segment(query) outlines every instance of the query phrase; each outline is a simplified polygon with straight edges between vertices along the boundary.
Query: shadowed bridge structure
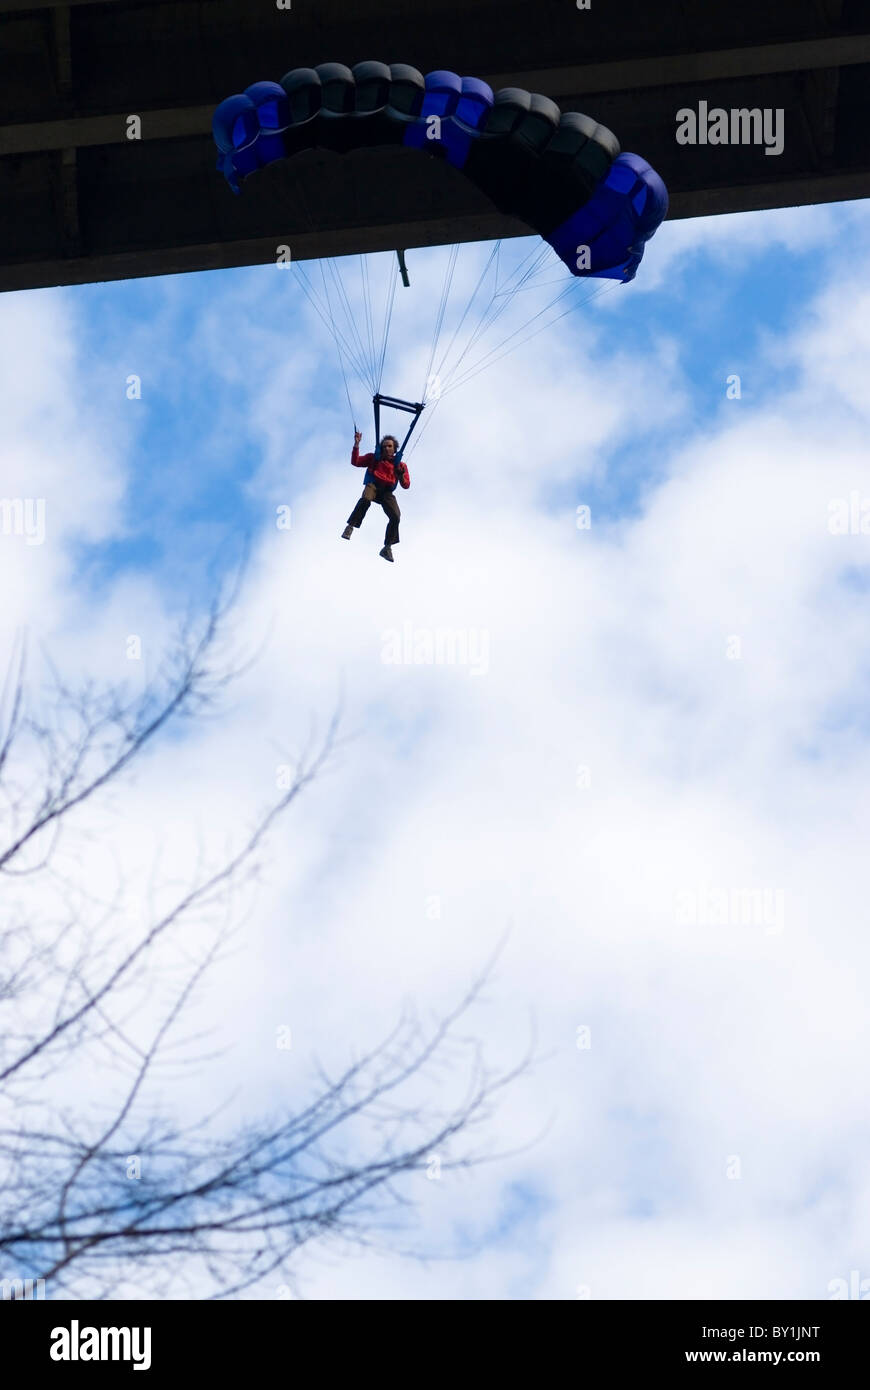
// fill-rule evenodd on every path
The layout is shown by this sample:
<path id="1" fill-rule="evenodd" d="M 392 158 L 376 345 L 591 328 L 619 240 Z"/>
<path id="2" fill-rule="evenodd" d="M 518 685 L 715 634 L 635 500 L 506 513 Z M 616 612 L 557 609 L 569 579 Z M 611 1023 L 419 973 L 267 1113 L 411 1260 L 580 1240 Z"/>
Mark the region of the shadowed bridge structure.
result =
<path id="1" fill-rule="evenodd" d="M 588 10 L 569 0 L 283 0 L 153 0 L 30 4 L 0 0 L 0 289 L 8 290 L 201 270 L 274 261 L 278 245 L 288 244 L 296 259 L 526 235 L 525 224 L 496 212 L 483 195 L 448 165 L 386 147 L 339 157 L 321 151 L 262 170 L 235 198 L 216 171 L 210 119 L 217 102 L 260 79 L 278 80 L 289 68 L 374 59 L 483 77 L 495 88 L 513 85 L 550 96 L 564 109 L 579 109 L 612 128 L 623 146 L 648 158 L 669 186 L 672 218 L 870 197 L 870 0 L 592 0 Z M 785 140 L 781 155 L 767 155 L 763 145 L 677 144 L 677 111 L 710 107 L 783 110 Z M 141 139 L 128 139 L 129 117 L 141 118 Z"/>

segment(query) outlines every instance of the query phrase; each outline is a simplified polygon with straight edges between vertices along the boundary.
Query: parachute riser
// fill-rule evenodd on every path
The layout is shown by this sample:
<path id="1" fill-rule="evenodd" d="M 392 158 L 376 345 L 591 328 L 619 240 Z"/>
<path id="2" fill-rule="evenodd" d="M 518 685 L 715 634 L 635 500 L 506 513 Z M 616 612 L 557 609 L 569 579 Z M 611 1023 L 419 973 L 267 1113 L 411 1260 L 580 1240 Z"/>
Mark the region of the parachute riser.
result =
<path id="1" fill-rule="evenodd" d="M 413 414 L 414 418 L 411 422 L 404 439 L 395 456 L 394 462 L 400 461 L 411 436 L 425 407 L 425 403 L 418 402 L 414 403 L 377 393 L 373 398 L 376 448 L 380 445 L 381 436 L 380 431 L 380 411 L 381 405 Z"/>

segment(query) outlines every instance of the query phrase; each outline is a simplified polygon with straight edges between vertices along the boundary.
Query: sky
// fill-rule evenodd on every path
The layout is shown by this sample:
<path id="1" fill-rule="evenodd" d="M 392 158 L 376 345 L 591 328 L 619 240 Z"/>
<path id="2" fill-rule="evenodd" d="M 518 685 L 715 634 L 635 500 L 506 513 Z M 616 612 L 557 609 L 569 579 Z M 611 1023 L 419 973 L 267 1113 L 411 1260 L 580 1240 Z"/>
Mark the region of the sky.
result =
<path id="1" fill-rule="evenodd" d="M 349 543 L 339 537 L 362 484 L 349 462 L 354 417 L 372 447 L 365 383 L 351 381 L 351 413 L 333 343 L 307 305 L 295 271 L 269 266 L 3 295 L 0 299 L 0 498 L 44 498 L 44 537 L 0 534 L 0 640 L 7 657 L 20 631 L 68 677 L 144 685 L 185 615 L 199 612 L 246 555 L 233 633 L 256 658 L 216 716 L 165 736 L 108 813 L 83 811 L 80 874 L 96 892 L 124 865 L 131 924 L 150 874 L 183 875 L 199 848 L 235 844 L 274 794 L 279 771 L 340 708 L 346 741 L 273 835 L 236 955 L 216 968 L 196 1009 L 226 1050 L 196 1078 L 197 1097 L 243 1093 L 248 1112 L 294 1103 L 309 1083 L 313 1055 L 337 1066 L 381 1038 L 408 999 L 429 1019 L 450 1008 L 503 940 L 494 975 L 468 1023 L 494 1068 L 515 1065 L 533 1037 L 539 1060 L 502 1095 L 485 1136 L 506 1157 L 469 1172 L 409 1177 L 411 1234 L 442 1259 L 306 1249 L 296 1270 L 304 1297 L 331 1299 L 827 1299 L 852 1270 L 870 1280 L 870 1173 L 864 1065 L 870 1041 L 866 894 L 870 537 L 861 531 L 870 419 L 870 212 L 864 202 L 665 223 L 632 284 L 595 297 L 441 400 L 408 458 L 411 475 L 394 566 L 380 560 L 383 515 L 373 510 Z M 413 398 L 426 369 L 445 251 L 408 251 L 410 289 L 399 288 L 381 389 Z M 465 247 L 457 269 L 459 305 L 490 248 Z M 276 1052 L 277 1026 L 292 1028 L 293 1049 Z M 131 633 L 143 643 L 137 667 L 127 658 Z"/>

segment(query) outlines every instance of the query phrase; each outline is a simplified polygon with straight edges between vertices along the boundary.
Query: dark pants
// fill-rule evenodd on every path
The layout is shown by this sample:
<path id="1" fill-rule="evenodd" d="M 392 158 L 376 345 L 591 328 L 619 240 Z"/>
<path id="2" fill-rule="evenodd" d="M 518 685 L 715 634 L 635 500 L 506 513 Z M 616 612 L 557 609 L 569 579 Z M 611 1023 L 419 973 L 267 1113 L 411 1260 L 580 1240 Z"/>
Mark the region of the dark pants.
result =
<path id="1" fill-rule="evenodd" d="M 385 539 L 385 546 L 391 546 L 399 543 L 399 533 L 400 509 L 394 493 L 390 491 L 386 484 L 370 483 L 365 486 L 361 497 L 348 519 L 347 524 L 359 528 L 372 502 L 378 502 L 388 517 Z"/>

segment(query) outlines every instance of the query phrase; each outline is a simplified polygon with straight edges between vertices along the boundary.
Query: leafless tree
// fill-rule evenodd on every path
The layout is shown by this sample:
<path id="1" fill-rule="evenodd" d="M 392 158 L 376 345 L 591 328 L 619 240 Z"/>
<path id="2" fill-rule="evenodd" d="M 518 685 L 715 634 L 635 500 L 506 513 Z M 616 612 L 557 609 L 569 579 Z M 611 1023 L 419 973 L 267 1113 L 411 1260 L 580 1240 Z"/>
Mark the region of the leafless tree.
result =
<path id="1" fill-rule="evenodd" d="M 173 1116 L 171 1083 L 180 1021 L 228 939 L 227 903 L 235 889 L 255 873 L 270 831 L 321 770 L 337 744 L 337 716 L 316 748 L 300 756 L 291 784 L 220 864 L 191 866 L 191 881 L 132 928 L 117 899 L 103 903 L 76 874 L 74 855 L 60 851 L 81 829 L 78 814 L 130 788 L 137 761 L 182 719 L 204 717 L 243 668 L 225 655 L 227 605 L 218 601 L 200 626 L 188 625 L 145 693 L 133 698 L 90 681 L 74 690 L 55 671 L 32 697 L 22 641 L 11 656 L 0 711 L 0 1279 L 43 1278 L 48 1298 L 113 1298 L 122 1287 L 137 1296 L 219 1298 L 283 1288 L 298 1292 L 295 1256 L 307 1242 L 388 1242 L 387 1225 L 409 1200 L 407 1175 L 424 1170 L 435 1153 L 445 1168 L 475 1164 L 490 1155 L 470 1149 L 470 1134 L 490 1116 L 496 1095 L 528 1064 L 528 1055 L 511 1072 L 495 1074 L 484 1064 L 478 1044 L 458 1032 L 490 971 L 488 966 L 449 1015 L 426 1027 L 407 1007 L 388 1036 L 335 1077 L 314 1069 L 307 1094 L 284 1113 L 250 1122 L 228 1121 L 223 1108 L 178 1123 Z M 466 1080 L 465 1098 L 444 1107 L 419 1102 L 421 1077 L 437 1081 L 446 1065 Z M 100 1074 L 96 1095 L 87 1083 Z"/>

